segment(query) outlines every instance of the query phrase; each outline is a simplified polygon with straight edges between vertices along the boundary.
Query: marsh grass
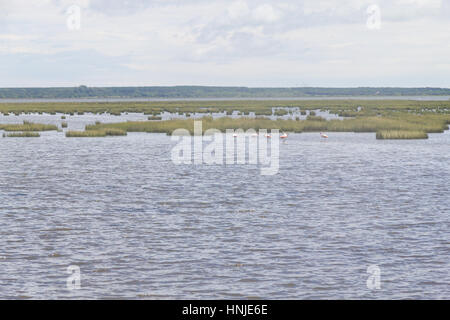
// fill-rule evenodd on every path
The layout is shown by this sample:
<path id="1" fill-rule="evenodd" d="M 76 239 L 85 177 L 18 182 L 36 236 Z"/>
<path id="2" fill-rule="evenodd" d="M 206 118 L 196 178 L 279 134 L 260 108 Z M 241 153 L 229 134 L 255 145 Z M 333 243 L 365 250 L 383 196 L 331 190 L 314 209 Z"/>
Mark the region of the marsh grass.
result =
<path id="1" fill-rule="evenodd" d="M 141 113 L 157 115 L 164 111 L 182 114 L 201 113 L 221 113 L 225 112 L 229 115 L 234 111 L 239 111 L 246 114 L 253 112 L 257 115 L 272 115 L 272 109 L 286 108 L 300 110 L 302 115 L 306 115 L 306 111 L 319 110 L 328 111 L 332 113 L 353 116 L 372 116 L 380 114 L 384 116 L 394 112 L 422 114 L 429 113 L 450 115 L 450 101 L 425 101 L 403 100 L 365 100 L 337 99 L 335 100 L 263 100 L 195 101 L 157 101 L 135 102 L 45 102 L 19 103 L 1 103 L 0 112 L 5 115 L 10 114 L 48 113 L 53 114 L 57 113 L 74 115 L 89 112 L 96 114 L 104 114 L 119 115 L 126 112 Z"/>
<path id="2" fill-rule="evenodd" d="M 65 135 L 67 136 L 65 137 L 106 137 L 106 133 L 105 130 L 92 130 L 88 131 L 67 131 Z"/>
<path id="3" fill-rule="evenodd" d="M 16 132 L 14 133 L 3 133 L 3 137 L 21 137 L 25 138 L 34 137 L 40 137 L 40 134 L 37 132 Z"/>
<path id="4" fill-rule="evenodd" d="M 150 116 L 149 115 L 148 120 L 162 120 L 162 117 L 161 116 L 157 116 L 153 115 L 154 116 Z"/>
<path id="5" fill-rule="evenodd" d="M 98 130 L 74 131 L 70 131 L 66 132 L 66 137 L 96 137 L 117 136 L 126 136 L 127 132 L 121 129 L 113 128 L 106 128 Z"/>
<path id="6" fill-rule="evenodd" d="M 210 116 L 201 118 L 203 131 L 213 128 L 223 132 L 227 129 L 241 129 L 245 130 L 252 129 L 256 130 L 263 129 L 277 129 L 289 132 L 318 132 L 322 131 L 335 132 L 376 132 L 384 130 L 410 131 L 437 132 L 442 132 L 448 128 L 447 120 L 436 116 L 403 115 L 405 116 L 383 117 L 360 117 L 349 119 L 340 120 L 336 119 L 330 120 L 326 120 L 320 117 L 309 118 L 308 120 L 273 120 L 261 118 L 234 118 L 226 117 L 214 119 Z M 120 129 L 129 132 L 153 132 L 170 134 L 175 130 L 180 128 L 188 130 L 192 135 L 194 126 L 194 119 L 177 119 L 156 122 L 148 121 L 132 121 L 117 123 L 108 123 L 97 125 L 89 125 L 85 127 L 87 131 L 98 130 L 102 130 L 110 128 Z"/>
<path id="7" fill-rule="evenodd" d="M 121 129 L 113 128 L 106 128 L 104 130 L 107 136 L 125 136 L 127 135 L 127 131 Z"/>
<path id="8" fill-rule="evenodd" d="M 306 120 L 311 121 L 326 121 L 326 119 L 320 116 L 308 115 L 306 119 Z"/>
<path id="9" fill-rule="evenodd" d="M 68 123 L 66 122 L 62 122 L 61 125 L 62 128 L 67 128 L 68 127 Z"/>
<path id="10" fill-rule="evenodd" d="M 419 131 L 427 133 L 442 132 L 447 129 L 450 122 L 450 101 L 377 100 L 337 100 L 265 100 L 192 101 L 109 102 L 57 103 L 8 103 L 0 104 L 0 110 L 3 114 L 38 113 L 57 113 L 74 115 L 89 112 L 96 114 L 106 114 L 118 115 L 128 112 L 146 113 L 155 116 L 159 115 L 163 112 L 174 112 L 188 116 L 197 113 L 205 114 L 210 113 L 225 113 L 229 115 L 235 111 L 244 114 L 254 113 L 257 118 L 245 118 L 233 119 L 226 117 L 217 119 L 203 118 L 203 129 L 216 128 L 222 131 L 229 129 L 277 129 L 294 132 L 336 131 L 345 132 L 377 132 L 385 130 L 392 131 Z M 86 127 L 87 131 L 97 130 L 109 128 L 122 130 L 126 132 L 153 132 L 172 133 L 174 129 L 183 128 L 193 132 L 193 117 L 186 119 L 177 120 L 130 122 L 111 124 L 97 123 Z M 56 126 L 37 124 L 25 123 L 21 125 L 14 125 L 10 124 L 0 125 L 0 130 L 11 131 L 36 131 L 57 130 Z M 269 116 L 273 114 L 273 109 L 287 114 L 299 110 L 302 115 L 310 115 L 307 120 L 278 120 L 263 119 L 259 116 Z M 352 118 L 324 120 L 319 117 L 314 117 L 317 110 L 327 111 L 333 114 L 341 114 Z M 86 133 L 78 135 L 90 136 Z"/>
<path id="11" fill-rule="evenodd" d="M 9 131 L 56 131 L 58 130 L 57 126 L 53 125 L 34 123 L 26 121 L 24 121 L 23 124 L 0 124 L 0 130 Z"/>
<path id="12" fill-rule="evenodd" d="M 428 135 L 426 132 L 422 131 L 413 131 L 391 130 L 384 130 L 382 131 L 378 131 L 376 134 L 376 138 L 379 139 L 428 139 Z"/>
<path id="13" fill-rule="evenodd" d="M 287 110 L 283 109 L 279 109 L 275 111 L 274 114 L 276 116 L 283 116 L 288 114 L 289 112 Z"/>

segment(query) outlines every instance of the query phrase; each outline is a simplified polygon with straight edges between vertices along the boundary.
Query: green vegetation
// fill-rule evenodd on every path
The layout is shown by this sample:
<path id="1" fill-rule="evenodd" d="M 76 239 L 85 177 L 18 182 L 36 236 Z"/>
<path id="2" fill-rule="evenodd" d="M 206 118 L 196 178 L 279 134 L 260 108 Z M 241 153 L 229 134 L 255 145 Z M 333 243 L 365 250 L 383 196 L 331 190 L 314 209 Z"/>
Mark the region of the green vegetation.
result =
<path id="1" fill-rule="evenodd" d="M 376 138 L 379 139 L 428 139 L 428 135 L 426 132 L 422 131 L 416 131 L 394 130 L 384 130 L 382 131 L 378 131 L 376 134 Z"/>
<path id="2" fill-rule="evenodd" d="M 116 136 L 122 136 L 127 135 L 127 132 L 123 130 L 115 128 L 106 128 L 104 129 L 97 130 L 81 131 L 70 131 L 66 132 L 66 137 L 97 137 Z"/>
<path id="3" fill-rule="evenodd" d="M 61 125 L 62 128 L 67 128 L 68 127 L 68 123 L 66 122 L 62 122 Z"/>
<path id="4" fill-rule="evenodd" d="M 253 129 L 257 130 L 262 129 L 277 129 L 288 132 L 318 132 L 322 131 L 335 132 L 377 132 L 387 130 L 403 131 L 442 132 L 447 129 L 450 118 L 436 115 L 418 115 L 405 114 L 401 115 L 388 117 L 362 117 L 340 120 L 326 120 L 320 117 L 316 117 L 305 120 L 273 120 L 261 118 L 239 118 L 235 119 L 227 117 L 215 119 L 211 117 L 202 117 L 202 127 L 203 131 L 213 128 L 223 132 L 227 129 Z M 129 132 L 155 132 L 171 134 L 175 130 L 179 128 L 187 129 L 193 135 L 194 119 L 184 119 L 182 120 L 171 120 L 155 122 L 149 121 L 131 121 L 119 123 L 108 123 L 97 125 L 90 125 L 86 126 L 86 131 L 95 131 L 108 129 L 112 128 L 119 129 Z"/>
<path id="5" fill-rule="evenodd" d="M 163 112 L 169 112 L 188 115 L 200 114 L 223 113 L 230 115 L 234 112 L 245 114 L 254 113 L 256 118 L 246 117 L 235 119 L 227 117 L 215 119 L 209 116 L 203 117 L 203 129 L 215 128 L 224 131 L 228 129 L 279 129 L 284 131 L 299 132 L 333 131 L 340 132 L 418 131 L 427 133 L 440 132 L 447 129 L 450 122 L 450 101 L 377 100 L 235 100 L 209 101 L 169 101 L 97 103 L 93 102 L 77 103 L 0 103 L 0 110 L 3 114 L 38 113 L 51 113 L 78 114 L 89 112 L 96 114 L 118 114 L 130 112 L 149 114 L 148 119 L 157 121 L 134 121 L 119 123 L 101 123 L 97 120 L 94 125 L 86 125 L 86 132 L 71 131 L 67 133 L 67 137 L 78 136 L 109 136 L 126 134 L 128 132 L 160 132 L 169 134 L 179 128 L 185 128 L 192 132 L 194 120 L 192 116 L 187 119 L 162 121 L 159 115 Z M 0 130 L 11 131 L 34 131 L 57 130 L 56 126 L 23 122 L 25 124 L 0 124 Z M 347 117 L 342 120 L 338 119 L 328 120 L 316 115 L 315 110 L 325 111 Z M 281 115 L 291 114 L 297 120 L 271 120 L 265 116 L 274 114 Z M 308 115 L 305 121 L 298 118 L 299 113 Z M 117 129 L 122 130 L 106 133 L 106 129 Z"/>
<path id="6" fill-rule="evenodd" d="M 283 116 L 288 114 L 289 112 L 287 110 L 283 109 L 279 109 L 275 111 L 274 114 L 274 115 L 279 116 Z"/>
<path id="7" fill-rule="evenodd" d="M 47 131 L 58 130 L 57 126 L 44 124 L 34 123 L 24 121 L 23 124 L 0 124 L 0 130 L 9 131 Z"/>
<path id="8" fill-rule="evenodd" d="M 113 128 L 107 128 L 104 130 L 107 136 L 125 136 L 127 135 L 127 131 L 121 129 Z"/>
<path id="9" fill-rule="evenodd" d="M 32 137 L 40 137 L 40 134 L 37 132 L 16 132 L 14 133 L 3 133 L 3 137 L 27 137 L 25 138 Z"/>
<path id="10" fill-rule="evenodd" d="M 428 113 L 439 114 L 450 114 L 450 101 L 425 101 L 403 100 L 343 100 L 259 100 L 191 101 L 162 101 L 140 102 L 84 102 L 80 103 L 70 102 L 14 103 L 0 103 L 0 112 L 4 114 L 37 113 L 48 113 L 79 114 L 86 113 L 119 115 L 124 112 L 135 113 L 142 113 L 155 116 L 165 112 L 169 112 L 189 115 L 196 113 L 225 113 L 230 116 L 234 110 L 247 114 L 253 112 L 256 116 L 267 115 L 272 115 L 274 109 L 287 115 L 288 109 L 293 111 L 300 109 L 302 115 L 307 115 L 307 110 L 312 111 L 309 115 L 315 115 L 314 110 L 322 110 L 343 116 L 356 117 L 386 115 L 394 113 L 403 113 L 424 114 Z"/>
<path id="11" fill-rule="evenodd" d="M 283 97 L 332 96 L 397 96 L 420 95 L 450 95 L 450 89 L 442 88 L 398 88 L 394 87 L 388 88 L 384 87 L 334 88 L 306 87 L 290 88 L 264 88 L 230 87 L 191 86 L 155 87 L 88 87 L 83 85 L 78 87 L 38 88 L 0 88 L 0 98 L 6 98 L 10 99 L 21 98 L 45 98 L 49 99 L 58 98 L 96 98 L 100 97 L 105 98 L 266 98 Z"/>
<path id="12" fill-rule="evenodd" d="M 89 131 L 67 131 L 66 133 L 66 137 L 106 137 L 106 132 L 103 130 L 91 130 Z"/>
<path id="13" fill-rule="evenodd" d="M 306 119 L 310 121 L 326 121 L 326 119 L 320 116 L 310 115 L 308 115 Z"/>

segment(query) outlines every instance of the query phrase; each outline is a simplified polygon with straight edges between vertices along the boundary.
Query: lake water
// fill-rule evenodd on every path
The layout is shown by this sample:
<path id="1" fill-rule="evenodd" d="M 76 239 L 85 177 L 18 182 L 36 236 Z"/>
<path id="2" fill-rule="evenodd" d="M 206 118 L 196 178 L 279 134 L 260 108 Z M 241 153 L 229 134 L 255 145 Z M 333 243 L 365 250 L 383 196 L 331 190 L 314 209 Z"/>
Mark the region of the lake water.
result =
<path id="1" fill-rule="evenodd" d="M 395 141 L 376 140 L 373 133 L 329 133 L 330 138 L 324 142 L 317 133 L 291 134 L 287 142 L 280 144 L 280 169 L 276 176 L 262 176 L 255 165 L 174 165 L 170 157 L 173 144 L 168 136 L 161 134 L 129 133 L 127 137 L 66 139 L 63 132 L 46 132 L 39 138 L 0 138 L 0 298 L 34 298 L 221 299 L 261 298 L 266 299 L 375 299 L 450 299 L 450 147 L 449 131 L 442 134 L 431 134 L 429 140 Z M 78 129 L 94 121 L 145 120 L 144 115 L 130 115 L 122 118 L 92 115 L 68 117 L 69 129 Z M 81 273 L 81 290 L 68 290 L 66 283 L 69 265 L 79 266 Z M 379 290 L 369 290 L 366 285 L 369 265 L 377 265 L 381 270 Z M 62 122 L 55 116 L 21 116 L 37 122 Z M 18 118 L 2 116 L 1 122 L 15 122 Z"/>

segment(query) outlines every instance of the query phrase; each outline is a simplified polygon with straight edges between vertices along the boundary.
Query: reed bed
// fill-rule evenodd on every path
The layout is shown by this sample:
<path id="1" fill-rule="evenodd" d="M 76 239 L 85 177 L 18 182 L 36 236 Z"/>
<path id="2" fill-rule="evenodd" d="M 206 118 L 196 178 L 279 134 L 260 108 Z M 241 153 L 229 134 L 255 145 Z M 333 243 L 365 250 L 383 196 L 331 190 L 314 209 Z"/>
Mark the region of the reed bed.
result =
<path id="1" fill-rule="evenodd" d="M 156 116 L 152 115 L 154 116 L 150 116 L 149 115 L 148 120 L 162 120 L 162 117 L 160 116 Z"/>
<path id="2" fill-rule="evenodd" d="M 308 115 L 306 119 L 306 120 L 311 121 L 326 121 L 326 119 L 320 116 Z"/>
<path id="3" fill-rule="evenodd" d="M 280 110 L 276 110 L 274 113 L 275 116 L 283 116 L 288 114 L 289 112 L 287 110 L 283 109 L 278 109 Z"/>
<path id="4" fill-rule="evenodd" d="M 97 137 L 116 136 L 126 136 L 128 132 L 121 129 L 113 128 L 106 128 L 104 129 L 97 130 L 75 131 L 70 131 L 66 132 L 66 137 Z"/>
<path id="5" fill-rule="evenodd" d="M 125 136 L 127 135 L 127 131 L 121 129 L 111 128 L 107 128 L 104 130 L 107 136 Z"/>
<path id="6" fill-rule="evenodd" d="M 307 110 L 327 110 L 333 113 L 351 116 L 363 116 L 384 115 L 395 112 L 422 114 L 429 112 L 439 114 L 450 114 L 450 101 L 425 101 L 403 100 L 353 100 L 344 98 L 333 100 L 250 100 L 206 101 L 161 101 L 139 102 L 46 102 L 20 103 L 1 103 L 0 112 L 4 114 L 38 113 L 63 114 L 81 114 L 89 112 L 96 114 L 106 113 L 116 115 L 126 112 L 134 112 L 157 115 L 165 111 L 182 113 L 209 113 L 213 112 L 230 114 L 234 111 L 239 111 L 246 114 L 253 112 L 257 115 L 271 115 L 274 108 L 295 108 L 305 115 Z"/>
<path id="7" fill-rule="evenodd" d="M 416 131 L 388 130 L 384 130 L 382 131 L 378 131 L 376 134 L 376 138 L 379 139 L 428 139 L 428 135 L 426 132 L 422 131 Z"/>
<path id="8" fill-rule="evenodd" d="M 106 133 L 105 130 L 92 130 L 88 131 L 67 131 L 65 135 L 70 138 L 71 137 L 106 137 Z"/>
<path id="9" fill-rule="evenodd" d="M 61 125 L 62 128 L 67 128 L 68 127 L 68 123 L 66 122 L 62 122 Z"/>
<path id="10" fill-rule="evenodd" d="M 107 136 L 106 129 L 120 129 L 122 133 L 116 132 L 109 135 L 120 135 L 129 132 L 160 132 L 170 134 L 176 129 L 183 128 L 193 132 L 194 119 L 170 120 L 163 121 L 157 116 L 164 112 L 169 112 L 188 115 L 198 114 L 223 113 L 230 115 L 236 112 L 246 115 L 254 113 L 256 118 L 245 117 L 234 119 L 227 117 L 216 119 L 209 117 L 203 117 L 203 131 L 214 128 L 224 131 L 228 129 L 277 129 L 294 132 L 318 132 L 322 131 L 351 132 L 412 131 L 429 133 L 442 132 L 447 129 L 450 122 L 450 101 L 377 100 L 338 100 L 284 100 L 186 101 L 119 102 L 94 102 L 72 103 L 68 102 L 60 103 L 8 103 L 0 104 L 0 110 L 3 114 L 42 113 L 82 114 L 88 112 L 96 114 L 108 113 L 114 115 L 130 112 L 137 112 L 150 115 L 148 120 L 159 120 L 117 123 L 102 123 L 86 126 L 86 131 L 95 131 L 88 133 L 71 133 L 67 136 Z M 0 124 L 0 130 L 11 131 L 38 131 L 57 130 L 56 126 L 40 124 L 25 123 L 22 125 Z M 295 117 L 299 112 L 303 115 L 309 115 L 306 120 L 272 120 L 260 117 L 276 114 L 281 115 L 291 114 Z M 328 120 L 316 116 L 314 110 L 320 110 L 352 118 Z"/>
<path id="11" fill-rule="evenodd" d="M 3 137 L 12 137 L 17 138 L 15 137 L 25 138 L 36 137 L 40 137 L 40 134 L 37 132 L 16 132 L 14 133 L 3 133 Z"/>
<path id="12" fill-rule="evenodd" d="M 58 127 L 54 125 L 35 123 L 24 121 L 23 124 L 0 124 L 0 130 L 9 131 L 49 131 L 58 130 Z"/>
<path id="13" fill-rule="evenodd" d="M 335 119 L 331 120 L 319 119 L 315 117 L 304 120 L 273 120 L 261 118 L 232 118 L 226 117 L 215 119 L 211 117 L 205 117 L 201 118 L 203 132 L 212 128 L 217 129 L 223 132 L 227 129 L 241 129 L 245 130 L 252 129 L 277 129 L 288 132 L 318 132 L 322 131 L 335 132 L 376 132 L 389 130 L 400 131 L 419 131 L 428 133 L 435 132 L 442 132 L 449 128 L 446 120 L 436 116 L 405 115 L 404 117 L 360 117 L 349 119 L 339 120 Z M 98 125 L 90 125 L 86 126 L 86 131 L 102 130 L 112 128 L 119 129 L 129 132 L 155 132 L 171 134 L 175 130 L 180 128 L 188 130 L 192 135 L 194 128 L 194 119 L 183 119 L 181 120 L 170 120 L 154 122 L 150 121 L 133 121 L 118 123 L 106 123 Z"/>

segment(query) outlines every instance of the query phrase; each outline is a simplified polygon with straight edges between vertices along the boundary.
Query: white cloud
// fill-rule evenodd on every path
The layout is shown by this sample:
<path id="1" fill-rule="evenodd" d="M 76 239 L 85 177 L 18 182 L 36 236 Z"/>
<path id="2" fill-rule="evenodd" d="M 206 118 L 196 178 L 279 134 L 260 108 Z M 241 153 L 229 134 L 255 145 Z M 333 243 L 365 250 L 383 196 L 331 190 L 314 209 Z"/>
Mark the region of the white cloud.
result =
<path id="1" fill-rule="evenodd" d="M 279 11 L 275 9 L 272 5 L 268 4 L 264 4 L 259 6 L 254 10 L 253 17 L 258 21 L 268 22 L 269 23 L 274 22 L 280 19 L 281 15 Z"/>
<path id="2" fill-rule="evenodd" d="M 244 17 L 248 15 L 250 11 L 247 2 L 243 1 L 235 1 L 229 6 L 227 10 L 228 14 L 231 19 L 236 19 Z"/>

